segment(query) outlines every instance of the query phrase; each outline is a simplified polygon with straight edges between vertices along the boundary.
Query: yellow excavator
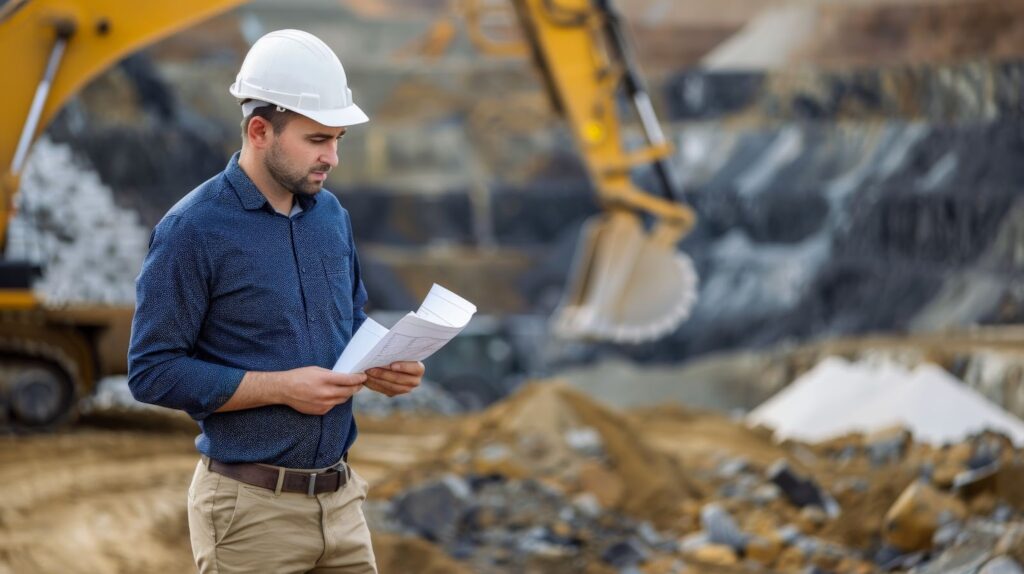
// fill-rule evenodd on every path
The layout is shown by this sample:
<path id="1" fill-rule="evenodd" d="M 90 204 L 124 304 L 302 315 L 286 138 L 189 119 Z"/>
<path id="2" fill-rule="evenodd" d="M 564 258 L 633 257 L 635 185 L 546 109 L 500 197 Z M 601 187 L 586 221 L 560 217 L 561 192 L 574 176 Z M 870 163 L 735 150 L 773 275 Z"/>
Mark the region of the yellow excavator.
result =
<path id="1" fill-rule="evenodd" d="M 609 0 L 507 0 L 520 32 L 517 39 L 497 41 L 486 32 L 486 22 L 498 5 L 480 0 L 453 0 L 455 12 L 463 15 L 470 38 L 486 53 L 529 55 L 537 65 L 553 106 L 568 121 L 603 210 L 585 224 L 562 302 L 551 321 L 554 333 L 565 338 L 637 342 L 655 339 L 674 330 L 689 313 L 696 296 L 696 276 L 689 258 L 675 249 L 678 242 L 694 225 L 693 211 L 675 199 L 667 156 L 671 153 L 631 55 L 621 19 Z M 5 87 L 0 93 L 0 115 L 4 129 L 0 137 L 0 252 L 4 245 L 20 176 L 32 145 L 61 107 L 93 78 L 129 54 L 174 33 L 241 4 L 243 0 L 179 0 L 175 2 L 140 3 L 121 0 L 0 0 L 0 53 L 8 54 Z M 132 308 L 88 306 L 49 306 L 34 295 L 30 285 L 36 270 L 28 264 L 0 259 L 0 427 L 45 428 L 72 417 L 77 398 L 92 391 L 101 376 L 124 373 Z M 620 115 L 622 94 L 632 104 L 646 137 L 646 146 L 628 150 L 622 136 L 624 120 Z M 651 165 L 663 190 L 660 195 L 649 194 L 631 183 L 634 169 Z"/>

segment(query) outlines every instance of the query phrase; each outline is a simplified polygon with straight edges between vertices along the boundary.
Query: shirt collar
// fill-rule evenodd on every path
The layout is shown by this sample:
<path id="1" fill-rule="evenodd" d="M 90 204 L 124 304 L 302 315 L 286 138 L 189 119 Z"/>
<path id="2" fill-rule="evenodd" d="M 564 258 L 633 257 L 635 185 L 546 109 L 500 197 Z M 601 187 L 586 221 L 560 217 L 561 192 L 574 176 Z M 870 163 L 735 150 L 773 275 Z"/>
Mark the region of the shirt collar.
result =
<path id="1" fill-rule="evenodd" d="M 238 160 L 241 152 L 234 152 L 225 169 L 225 175 L 235 191 L 244 209 L 249 210 L 257 210 L 262 209 L 273 211 L 273 208 L 264 196 L 240 166 Z M 309 211 L 317 203 L 316 196 L 298 194 L 294 197 L 303 211 Z"/>

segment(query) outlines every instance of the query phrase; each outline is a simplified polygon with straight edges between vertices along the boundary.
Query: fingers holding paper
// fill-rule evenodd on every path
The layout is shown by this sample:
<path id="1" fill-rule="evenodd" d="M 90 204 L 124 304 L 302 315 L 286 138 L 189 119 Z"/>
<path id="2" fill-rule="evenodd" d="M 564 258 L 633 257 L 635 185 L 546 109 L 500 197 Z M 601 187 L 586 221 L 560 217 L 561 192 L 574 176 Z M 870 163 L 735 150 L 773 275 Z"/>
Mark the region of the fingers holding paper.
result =
<path id="1" fill-rule="evenodd" d="M 380 367 L 366 370 L 367 379 L 364 386 L 389 397 L 392 397 L 408 393 L 421 384 L 425 368 L 422 362 L 416 361 L 404 361 L 393 363 L 386 368 Z"/>

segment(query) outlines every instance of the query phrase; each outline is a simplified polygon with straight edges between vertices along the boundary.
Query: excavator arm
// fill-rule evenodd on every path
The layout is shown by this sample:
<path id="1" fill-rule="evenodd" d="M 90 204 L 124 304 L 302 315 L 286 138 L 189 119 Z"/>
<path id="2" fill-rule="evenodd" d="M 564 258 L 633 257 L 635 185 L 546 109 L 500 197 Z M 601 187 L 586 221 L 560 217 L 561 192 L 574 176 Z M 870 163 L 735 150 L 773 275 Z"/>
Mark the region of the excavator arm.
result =
<path id="1" fill-rule="evenodd" d="M 65 103 L 90 80 L 127 55 L 178 31 L 241 4 L 244 0 L 178 0 L 174 2 L 135 2 L 123 0 L 0 0 L 0 53 L 7 55 L 4 74 L 19 81 L 5 82 L 0 97 L 0 161 L 0 252 L 4 247 L 7 225 L 12 215 L 13 197 L 19 186 L 19 177 L 31 145 Z"/>
<path id="2" fill-rule="evenodd" d="M 670 333 L 688 316 L 696 297 L 696 275 L 689 257 L 676 251 L 676 243 L 692 228 L 695 218 L 691 209 L 677 200 L 667 156 L 671 153 L 631 53 L 623 21 L 610 0 L 511 0 L 522 32 L 522 44 L 492 42 L 481 29 L 487 11 L 496 7 L 481 0 L 462 0 L 472 38 L 483 51 L 500 54 L 530 53 L 542 75 L 552 106 L 567 120 L 604 212 L 585 223 L 566 291 L 553 319 L 554 332 L 567 338 L 638 342 L 655 339 Z M 627 149 L 623 136 L 623 118 L 620 112 L 620 95 L 631 103 L 646 136 L 646 144 L 636 149 Z M 634 169 L 650 165 L 661 188 L 658 196 L 645 192 L 631 182 Z M 644 225 L 643 214 L 647 213 L 654 224 Z"/>

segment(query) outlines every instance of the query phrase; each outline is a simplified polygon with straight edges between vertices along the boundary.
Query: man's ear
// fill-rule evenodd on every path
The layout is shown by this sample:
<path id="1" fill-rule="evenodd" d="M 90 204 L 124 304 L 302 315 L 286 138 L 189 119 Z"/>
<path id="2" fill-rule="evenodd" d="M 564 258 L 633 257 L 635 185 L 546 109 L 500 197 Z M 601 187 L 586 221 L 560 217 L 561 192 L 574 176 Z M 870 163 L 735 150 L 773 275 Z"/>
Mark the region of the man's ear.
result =
<path id="1" fill-rule="evenodd" d="M 247 138 L 255 147 L 260 148 L 266 147 L 270 144 L 273 128 L 271 123 L 263 117 L 255 116 L 250 119 L 247 128 Z"/>

